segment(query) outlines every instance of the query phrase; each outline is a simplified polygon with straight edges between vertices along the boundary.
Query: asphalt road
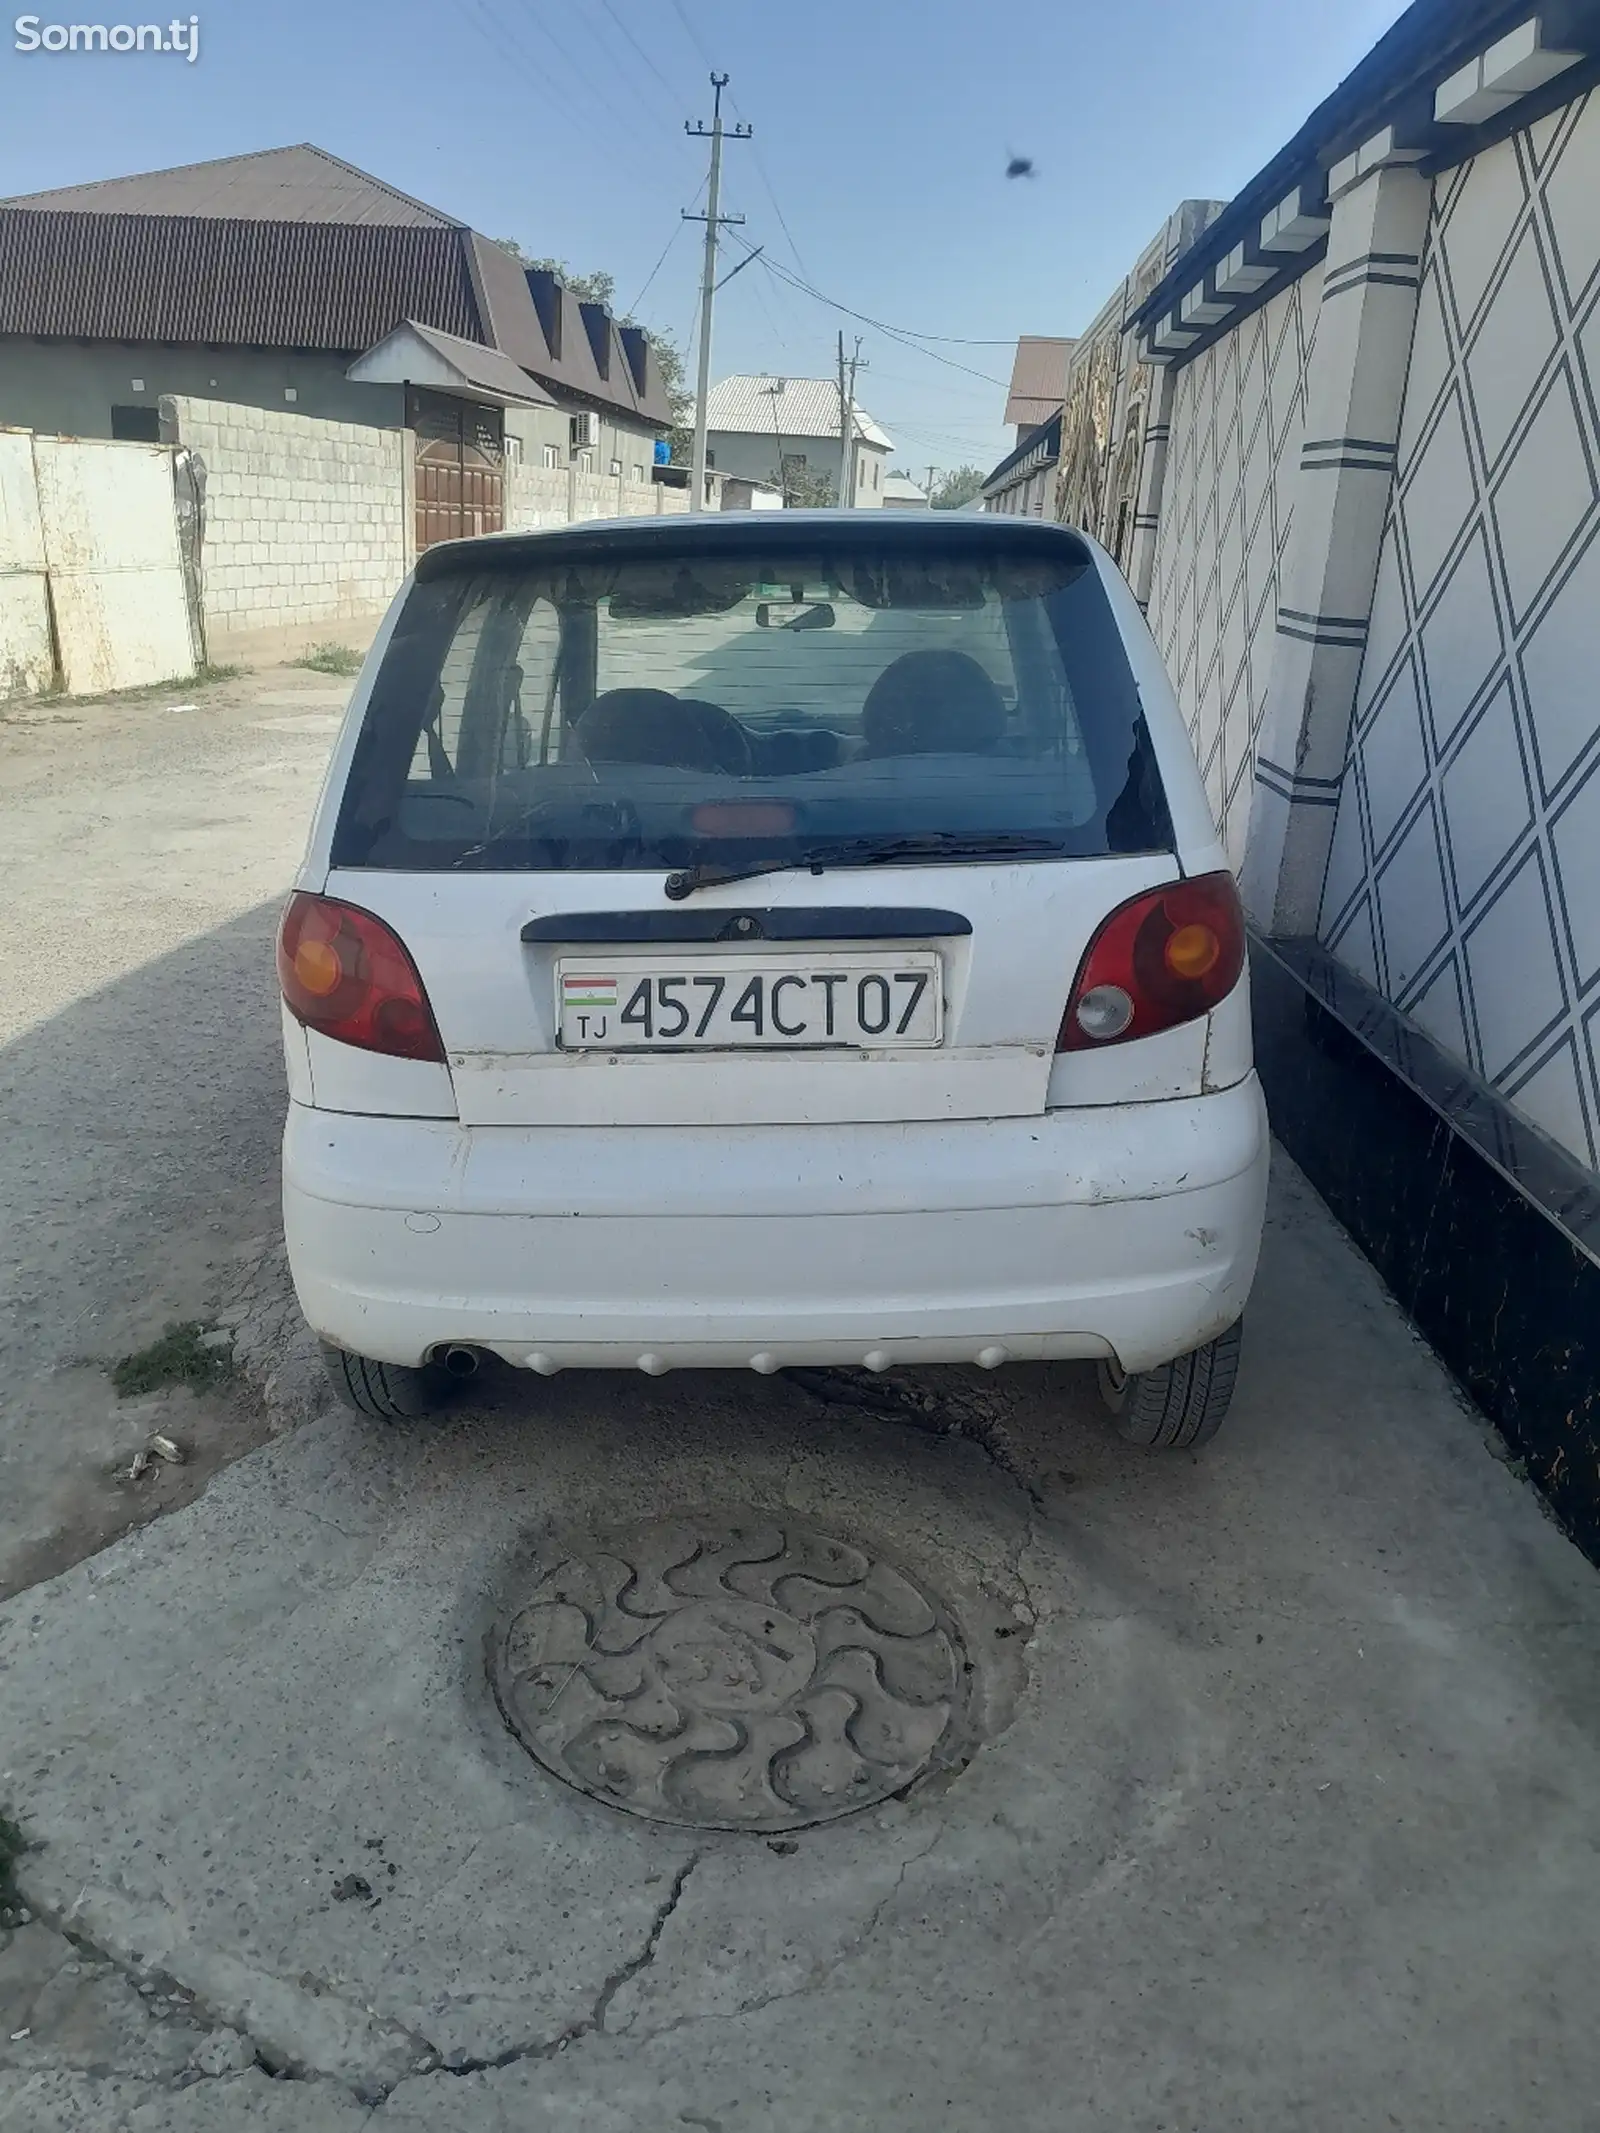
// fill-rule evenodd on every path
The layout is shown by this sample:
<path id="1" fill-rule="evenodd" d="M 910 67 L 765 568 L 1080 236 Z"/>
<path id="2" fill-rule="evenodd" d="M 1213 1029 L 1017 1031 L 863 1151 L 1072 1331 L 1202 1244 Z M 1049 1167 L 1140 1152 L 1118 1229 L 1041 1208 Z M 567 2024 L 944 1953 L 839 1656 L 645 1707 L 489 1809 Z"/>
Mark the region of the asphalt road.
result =
<path id="1" fill-rule="evenodd" d="M 1206 1454 L 1142 1459 L 1110 1438 L 1079 1368 L 798 1381 L 738 1375 L 489 1377 L 453 1415 L 389 1431 L 328 1411 L 287 1427 L 242 1393 L 183 1509 L 96 1480 L 137 1529 L 107 1548 L 75 1489 L 142 1430 L 85 1356 L 123 1353 L 174 1316 L 211 1316 L 245 1265 L 256 1270 L 243 1337 L 258 1362 L 289 1322 L 268 1240 L 278 1087 L 265 948 L 326 738 L 328 707 L 263 701 L 315 683 L 276 675 L 196 715 L 140 706 L 97 728 L 0 732 L 9 808 L 32 840 L 11 930 L 1 1205 L 6 1206 L 8 1559 L 55 1570 L 0 1607 L 0 1797 L 33 1842 L 18 1875 L 31 1922 L 0 1937 L 0 2128 L 16 2133 L 171 2133 L 396 2125 L 436 2133 L 770 2133 L 1300 2129 L 1590 2129 L 1600 2104 L 1591 1950 L 1600 1897 L 1600 1591 L 1293 1168 L 1281 1159 L 1234 1419 Z M 874 1646 L 881 1740 L 860 1761 L 881 1774 L 929 1711 L 952 1714 L 928 1774 L 830 1820 L 835 1766 L 771 1758 L 796 1826 L 710 1828 L 637 1814 L 646 1793 L 606 1746 L 570 1643 L 625 1590 L 651 1682 L 700 1678 L 751 1632 L 709 1695 L 763 1718 L 824 1647 L 830 1589 L 847 1585 L 854 1626 L 827 1664 Z M 661 1789 L 674 1812 L 727 1781 L 716 1748 Z M 691 1539 L 719 1519 L 737 1530 L 711 1583 L 692 1588 Z M 806 1576 L 762 1569 L 808 1549 Z"/>

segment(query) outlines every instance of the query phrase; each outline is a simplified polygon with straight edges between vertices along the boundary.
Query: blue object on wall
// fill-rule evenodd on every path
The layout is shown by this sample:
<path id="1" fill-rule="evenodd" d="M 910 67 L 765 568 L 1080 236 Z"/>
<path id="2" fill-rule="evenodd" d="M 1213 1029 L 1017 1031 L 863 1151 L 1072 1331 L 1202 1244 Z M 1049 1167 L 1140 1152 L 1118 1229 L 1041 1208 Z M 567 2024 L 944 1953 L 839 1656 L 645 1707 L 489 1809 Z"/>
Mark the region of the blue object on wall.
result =
<path id="1" fill-rule="evenodd" d="M 659 465 L 671 464 L 672 448 L 670 439 L 664 438 L 655 441 L 654 450 L 654 464 Z"/>

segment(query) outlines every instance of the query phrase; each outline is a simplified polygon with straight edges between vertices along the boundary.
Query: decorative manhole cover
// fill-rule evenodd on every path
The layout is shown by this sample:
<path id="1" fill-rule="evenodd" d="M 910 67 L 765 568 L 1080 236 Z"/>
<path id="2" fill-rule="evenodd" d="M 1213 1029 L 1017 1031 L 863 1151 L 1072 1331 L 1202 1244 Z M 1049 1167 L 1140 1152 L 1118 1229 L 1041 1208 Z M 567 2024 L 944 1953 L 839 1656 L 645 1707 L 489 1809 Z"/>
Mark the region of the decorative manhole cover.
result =
<path id="1" fill-rule="evenodd" d="M 956 1762 L 964 1701 L 964 1666 L 955 1631 L 936 1604 L 902 1572 L 861 1549 L 786 1518 L 780 1524 L 751 1513 L 745 1520 L 711 1515 L 651 1522 L 605 1534 L 546 1561 L 514 1600 L 492 1659 L 496 1694 L 511 1729 L 541 1764 L 577 1788 L 633 1814 L 705 1827 L 773 1831 L 825 1821 L 901 1792 L 930 1762 Z"/>

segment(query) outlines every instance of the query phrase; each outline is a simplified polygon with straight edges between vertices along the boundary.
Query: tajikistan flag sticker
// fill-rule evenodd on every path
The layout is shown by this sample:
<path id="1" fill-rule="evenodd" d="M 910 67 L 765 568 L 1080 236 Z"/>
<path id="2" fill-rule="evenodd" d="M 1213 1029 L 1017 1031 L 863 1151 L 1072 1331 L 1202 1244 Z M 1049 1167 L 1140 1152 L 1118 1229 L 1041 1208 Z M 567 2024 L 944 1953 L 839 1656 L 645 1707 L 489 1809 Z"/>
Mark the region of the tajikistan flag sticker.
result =
<path id="1" fill-rule="evenodd" d="M 563 974 L 562 983 L 563 1007 L 567 1009 L 615 1009 L 617 1002 L 617 980 L 615 976 L 590 976 Z"/>

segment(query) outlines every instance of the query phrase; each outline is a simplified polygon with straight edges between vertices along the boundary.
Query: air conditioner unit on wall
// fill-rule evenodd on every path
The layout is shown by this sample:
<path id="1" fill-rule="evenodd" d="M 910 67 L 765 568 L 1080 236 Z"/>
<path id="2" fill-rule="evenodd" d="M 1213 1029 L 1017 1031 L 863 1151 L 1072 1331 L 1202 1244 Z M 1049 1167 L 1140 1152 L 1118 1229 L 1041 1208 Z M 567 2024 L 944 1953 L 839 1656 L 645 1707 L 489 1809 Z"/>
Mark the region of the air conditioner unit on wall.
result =
<path id="1" fill-rule="evenodd" d="M 597 447 L 600 440 L 600 427 L 598 415 L 590 410 L 570 416 L 570 435 L 571 449 L 575 451 Z"/>

